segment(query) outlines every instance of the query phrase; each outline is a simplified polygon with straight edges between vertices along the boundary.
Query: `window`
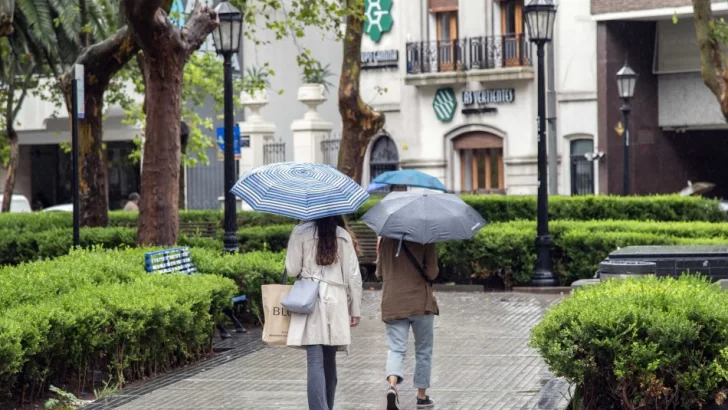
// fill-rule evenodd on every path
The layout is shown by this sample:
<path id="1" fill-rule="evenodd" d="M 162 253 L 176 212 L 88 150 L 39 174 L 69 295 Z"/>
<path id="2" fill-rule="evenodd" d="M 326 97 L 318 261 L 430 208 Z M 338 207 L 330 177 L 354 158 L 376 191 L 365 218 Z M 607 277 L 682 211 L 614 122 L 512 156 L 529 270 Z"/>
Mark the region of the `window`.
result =
<path id="1" fill-rule="evenodd" d="M 460 191 L 465 192 L 475 192 L 480 193 L 501 192 L 505 189 L 504 178 L 504 168 L 502 139 L 494 135 L 479 132 L 462 135 L 454 140 L 454 148 L 459 153 L 460 161 Z"/>
<path id="2" fill-rule="evenodd" d="M 501 15 L 501 31 L 503 38 L 502 46 L 505 59 L 506 66 L 522 66 L 526 51 L 524 34 L 525 28 L 523 16 L 523 0 L 502 0 L 500 5 Z"/>
<path id="3" fill-rule="evenodd" d="M 388 135 L 382 135 L 372 144 L 370 159 L 370 180 L 372 180 L 381 174 L 388 171 L 399 170 L 399 159 L 397 147 L 393 140 Z"/>
<path id="4" fill-rule="evenodd" d="M 577 139 L 570 142 L 570 148 L 571 195 L 590 195 L 594 194 L 594 166 L 592 161 L 585 157 L 585 154 L 590 153 L 594 151 L 594 144 L 592 139 Z"/>
<path id="5" fill-rule="evenodd" d="M 460 68 L 460 45 L 458 41 L 458 11 L 457 10 L 439 12 L 435 13 L 437 36 L 437 45 L 439 60 L 440 71 L 452 71 Z"/>

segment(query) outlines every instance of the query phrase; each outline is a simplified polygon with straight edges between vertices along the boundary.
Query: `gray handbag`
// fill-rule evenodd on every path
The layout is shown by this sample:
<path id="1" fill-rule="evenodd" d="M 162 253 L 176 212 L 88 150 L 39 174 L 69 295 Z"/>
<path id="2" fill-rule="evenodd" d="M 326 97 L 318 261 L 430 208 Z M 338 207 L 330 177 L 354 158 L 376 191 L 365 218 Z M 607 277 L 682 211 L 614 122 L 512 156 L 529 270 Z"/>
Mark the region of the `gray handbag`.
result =
<path id="1" fill-rule="evenodd" d="M 312 279 L 298 279 L 294 284 L 287 296 L 281 301 L 281 305 L 289 311 L 294 313 L 309 314 L 313 312 L 318 300 L 320 282 Z"/>

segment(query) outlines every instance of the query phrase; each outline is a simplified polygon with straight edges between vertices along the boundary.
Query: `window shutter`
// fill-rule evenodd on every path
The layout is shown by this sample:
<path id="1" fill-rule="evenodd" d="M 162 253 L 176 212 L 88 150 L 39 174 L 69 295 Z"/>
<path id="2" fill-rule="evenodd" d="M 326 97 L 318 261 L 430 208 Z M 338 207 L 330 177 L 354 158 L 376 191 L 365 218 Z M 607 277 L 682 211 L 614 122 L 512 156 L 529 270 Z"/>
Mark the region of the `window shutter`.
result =
<path id="1" fill-rule="evenodd" d="M 436 13 L 439 12 L 455 11 L 458 10 L 458 0 L 429 0 L 429 6 L 430 12 Z"/>

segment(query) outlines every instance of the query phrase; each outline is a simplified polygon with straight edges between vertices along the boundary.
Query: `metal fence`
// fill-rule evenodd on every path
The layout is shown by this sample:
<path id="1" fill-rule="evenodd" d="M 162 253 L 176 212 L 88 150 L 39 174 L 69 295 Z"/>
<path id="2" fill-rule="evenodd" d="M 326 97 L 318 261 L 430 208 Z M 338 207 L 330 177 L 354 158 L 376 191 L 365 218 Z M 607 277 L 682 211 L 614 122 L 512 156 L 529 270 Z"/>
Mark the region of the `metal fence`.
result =
<path id="1" fill-rule="evenodd" d="M 263 145 L 264 157 L 264 165 L 272 164 L 274 163 L 283 162 L 286 160 L 285 149 L 285 144 L 281 139 L 277 142 L 270 143 Z"/>
<path id="2" fill-rule="evenodd" d="M 410 42 L 406 44 L 407 58 L 407 74 L 416 74 L 432 72 L 443 72 L 477 70 L 517 66 L 531 66 L 529 43 L 525 35 L 513 35 L 474 37 L 445 41 Z"/>
<path id="3" fill-rule="evenodd" d="M 328 138 L 327 138 L 320 142 L 320 147 L 323 157 L 323 162 L 334 167 L 338 166 L 338 158 L 340 146 L 341 138 L 341 132 L 332 133 Z"/>
<path id="4" fill-rule="evenodd" d="M 571 157 L 571 187 L 572 195 L 594 195 L 594 166 L 593 162 L 587 159 L 582 155 L 575 155 Z"/>

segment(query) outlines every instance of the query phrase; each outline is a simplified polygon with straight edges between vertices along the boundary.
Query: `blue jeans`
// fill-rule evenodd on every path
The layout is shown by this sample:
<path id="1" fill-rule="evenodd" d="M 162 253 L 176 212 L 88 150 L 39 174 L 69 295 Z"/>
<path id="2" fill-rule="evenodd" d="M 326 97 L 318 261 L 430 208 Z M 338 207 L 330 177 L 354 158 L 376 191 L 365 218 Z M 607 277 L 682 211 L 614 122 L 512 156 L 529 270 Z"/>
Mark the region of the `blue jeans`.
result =
<path id="1" fill-rule="evenodd" d="M 337 346 L 310 345 L 306 346 L 307 356 L 307 387 L 309 410 L 332 410 L 334 406 L 335 392 L 337 384 L 336 357 Z"/>
<path id="2" fill-rule="evenodd" d="M 425 315 L 423 316 L 415 316 L 404 319 L 399 319 L 385 322 L 389 348 L 387 364 L 387 377 L 396 376 L 399 384 L 404 380 L 403 367 L 408 345 L 409 328 L 412 327 L 415 343 L 415 357 L 414 388 L 425 389 L 430 387 L 434 338 L 434 315 Z"/>

